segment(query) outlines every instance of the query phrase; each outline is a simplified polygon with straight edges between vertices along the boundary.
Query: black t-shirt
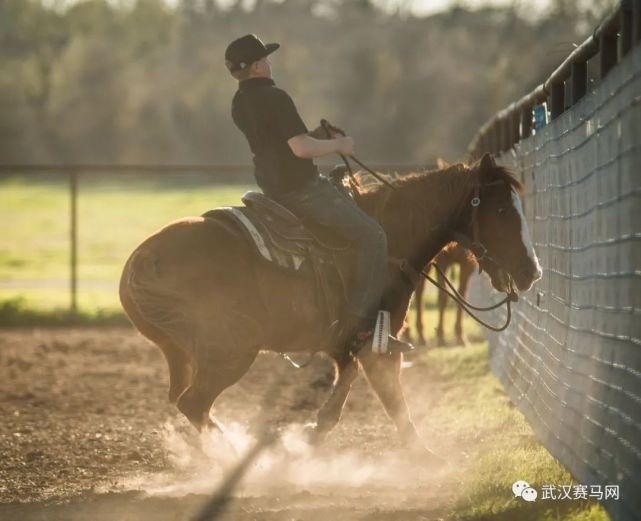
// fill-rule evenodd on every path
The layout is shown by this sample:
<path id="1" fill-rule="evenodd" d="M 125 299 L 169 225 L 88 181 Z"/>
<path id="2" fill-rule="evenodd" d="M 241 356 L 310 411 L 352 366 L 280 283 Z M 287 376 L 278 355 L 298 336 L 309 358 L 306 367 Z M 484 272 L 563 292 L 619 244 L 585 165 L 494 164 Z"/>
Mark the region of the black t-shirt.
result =
<path id="1" fill-rule="evenodd" d="M 286 92 L 276 87 L 273 80 L 266 78 L 252 78 L 241 82 L 232 102 L 232 117 L 235 123 L 244 134 L 254 155 L 255 176 L 258 184 L 266 194 L 281 194 L 296 190 L 318 175 L 318 171 L 312 160 L 300 158 L 294 155 L 287 142 L 292 137 L 308 132 L 292 100 Z"/>

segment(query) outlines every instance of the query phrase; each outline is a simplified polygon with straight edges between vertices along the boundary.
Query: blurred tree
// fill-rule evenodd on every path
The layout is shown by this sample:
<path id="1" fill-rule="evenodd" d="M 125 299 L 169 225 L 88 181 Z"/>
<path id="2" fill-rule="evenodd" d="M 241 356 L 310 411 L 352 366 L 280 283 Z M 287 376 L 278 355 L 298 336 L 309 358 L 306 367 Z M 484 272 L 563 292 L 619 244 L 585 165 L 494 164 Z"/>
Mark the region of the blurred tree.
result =
<path id="1" fill-rule="evenodd" d="M 249 150 L 231 120 L 229 105 L 236 86 L 224 66 L 223 53 L 229 40 L 252 31 L 267 41 L 281 41 L 282 47 L 272 59 L 276 81 L 290 92 L 310 127 L 324 116 L 347 128 L 355 138 L 360 157 L 385 161 L 430 162 L 438 155 L 453 159 L 462 157 L 471 135 L 490 115 L 539 83 L 588 33 L 613 0 L 596 0 L 586 3 L 563 0 L 553 0 L 550 12 L 541 19 L 523 19 L 524 2 L 514 1 L 512 6 L 471 11 L 458 7 L 430 17 L 414 17 L 403 4 L 394 12 L 384 11 L 372 0 L 264 0 L 223 2 L 219 0 L 181 0 L 172 8 L 163 0 L 86 0 L 65 6 L 60 0 L 43 4 L 36 0 L 0 0 L 0 162 L 68 161 L 203 162 L 249 162 Z"/>

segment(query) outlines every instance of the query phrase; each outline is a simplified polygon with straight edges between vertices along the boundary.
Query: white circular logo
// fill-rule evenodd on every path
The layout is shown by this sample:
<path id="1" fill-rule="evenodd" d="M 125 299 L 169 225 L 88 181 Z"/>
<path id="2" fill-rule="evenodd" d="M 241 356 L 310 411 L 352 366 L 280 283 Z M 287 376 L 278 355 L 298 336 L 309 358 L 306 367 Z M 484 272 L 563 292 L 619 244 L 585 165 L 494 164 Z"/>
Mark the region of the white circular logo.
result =
<path id="1" fill-rule="evenodd" d="M 530 484 L 525 481 L 521 480 L 515 482 L 512 486 L 512 490 L 515 496 L 518 497 L 522 497 L 522 494 L 525 489 L 530 488 Z"/>
<path id="2" fill-rule="evenodd" d="M 529 487 L 523 490 L 521 495 L 522 499 L 528 502 L 533 502 L 536 500 L 537 496 L 537 491 L 533 488 Z"/>

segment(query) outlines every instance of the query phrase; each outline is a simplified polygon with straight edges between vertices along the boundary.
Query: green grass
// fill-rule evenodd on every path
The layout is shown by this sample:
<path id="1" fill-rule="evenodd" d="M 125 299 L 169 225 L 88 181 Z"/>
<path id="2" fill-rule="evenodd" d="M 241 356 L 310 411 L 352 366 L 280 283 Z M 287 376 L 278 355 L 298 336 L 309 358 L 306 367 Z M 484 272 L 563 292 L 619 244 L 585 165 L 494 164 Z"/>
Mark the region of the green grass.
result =
<path id="1" fill-rule="evenodd" d="M 457 521 L 607 521 L 611 518 L 597 502 L 577 500 L 525 502 L 512 496 L 511 487 L 515 481 L 525 479 L 539 491 L 542 484 L 567 485 L 576 484 L 569 472 L 537 441 L 531 428 L 523 416 L 510 402 L 497 379 L 492 375 L 488 366 L 487 343 L 474 343 L 468 348 L 458 347 L 428 350 L 414 361 L 421 366 L 421 374 L 433 381 L 437 392 L 443 393 L 436 406 L 430 409 L 430 418 L 439 418 L 443 434 L 454 439 L 472 437 L 479 440 L 479 450 L 472 444 L 463 448 L 470 456 L 470 463 L 465 470 L 452 478 L 453 484 L 459 492 L 454 504 L 446 518 Z"/>
<path id="2" fill-rule="evenodd" d="M 240 195 L 255 186 L 243 184 L 217 184 L 197 176 L 161 176 L 92 175 L 88 177 L 80 176 L 78 204 L 78 270 L 79 276 L 78 299 L 79 314 L 89 317 L 112 316 L 120 311 L 117 290 L 121 269 L 130 253 L 145 237 L 172 220 L 189 215 L 196 215 L 218 206 L 240 204 Z M 0 307 L 0 325 L 21 316 L 20 323 L 30 322 L 33 317 L 44 317 L 47 312 L 56 317 L 64 317 L 69 305 L 69 188 L 66 176 L 55 174 L 41 176 L 16 176 L 0 179 L 0 217 L 3 233 L 0 243 L 0 303 L 6 303 L 5 309 Z M 432 290 L 426 299 L 430 308 L 434 305 L 435 294 Z M 431 315 L 425 324 L 435 323 Z M 478 330 L 472 327 L 470 333 L 478 335 Z M 434 333 L 426 330 L 428 337 Z"/>
<path id="3" fill-rule="evenodd" d="M 121 310 L 101 309 L 90 311 L 83 309 L 73 312 L 66 308 L 40 309 L 30 307 L 25 299 L 18 297 L 0 302 L 0 327 L 57 327 L 80 326 L 124 326 L 129 324 L 127 317 Z"/>
<path id="4" fill-rule="evenodd" d="M 131 251 L 147 236 L 170 221 L 188 215 L 197 215 L 214 207 L 240 203 L 240 197 L 251 185 L 217 184 L 195 177 L 167 178 L 162 175 L 151 177 L 93 175 L 90 179 L 80 178 L 78 205 L 78 245 L 79 307 L 92 312 L 102 309 L 118 310 L 117 283 L 122 267 Z M 27 307 L 39 310 L 52 310 L 69 306 L 69 191 L 65 176 L 43 175 L 36 178 L 12 177 L 0 180 L 0 219 L 3 231 L 0 247 L 0 302 L 22 298 Z"/>

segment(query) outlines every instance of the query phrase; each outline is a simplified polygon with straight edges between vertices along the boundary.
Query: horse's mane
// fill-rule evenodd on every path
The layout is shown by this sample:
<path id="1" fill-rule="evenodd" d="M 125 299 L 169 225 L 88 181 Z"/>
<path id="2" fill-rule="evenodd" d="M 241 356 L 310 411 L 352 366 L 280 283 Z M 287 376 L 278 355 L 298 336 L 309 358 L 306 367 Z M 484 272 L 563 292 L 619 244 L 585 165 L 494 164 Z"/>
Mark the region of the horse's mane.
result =
<path id="1" fill-rule="evenodd" d="M 512 170 L 507 167 L 497 165 L 494 171 L 495 175 L 505 182 L 510 186 L 516 190 L 518 194 L 523 195 L 524 191 L 524 187 L 523 183 L 516 178 L 515 174 Z"/>
<path id="2" fill-rule="evenodd" d="M 462 163 L 455 163 L 444 168 L 438 169 L 427 169 L 422 171 L 410 172 L 406 174 L 392 176 L 386 175 L 385 177 L 392 181 L 397 188 L 402 190 L 405 188 L 420 191 L 420 188 L 428 184 L 433 176 L 446 176 L 464 171 L 472 172 L 473 168 L 466 164 Z M 509 168 L 498 165 L 493 170 L 493 174 L 499 179 L 504 181 L 522 195 L 524 189 L 523 185 Z M 373 183 L 363 184 L 363 180 L 371 179 L 371 175 L 359 170 L 355 175 L 358 181 L 361 185 L 360 191 L 361 195 L 372 194 L 387 188 L 379 182 Z M 451 176 L 453 180 L 455 176 Z"/>

